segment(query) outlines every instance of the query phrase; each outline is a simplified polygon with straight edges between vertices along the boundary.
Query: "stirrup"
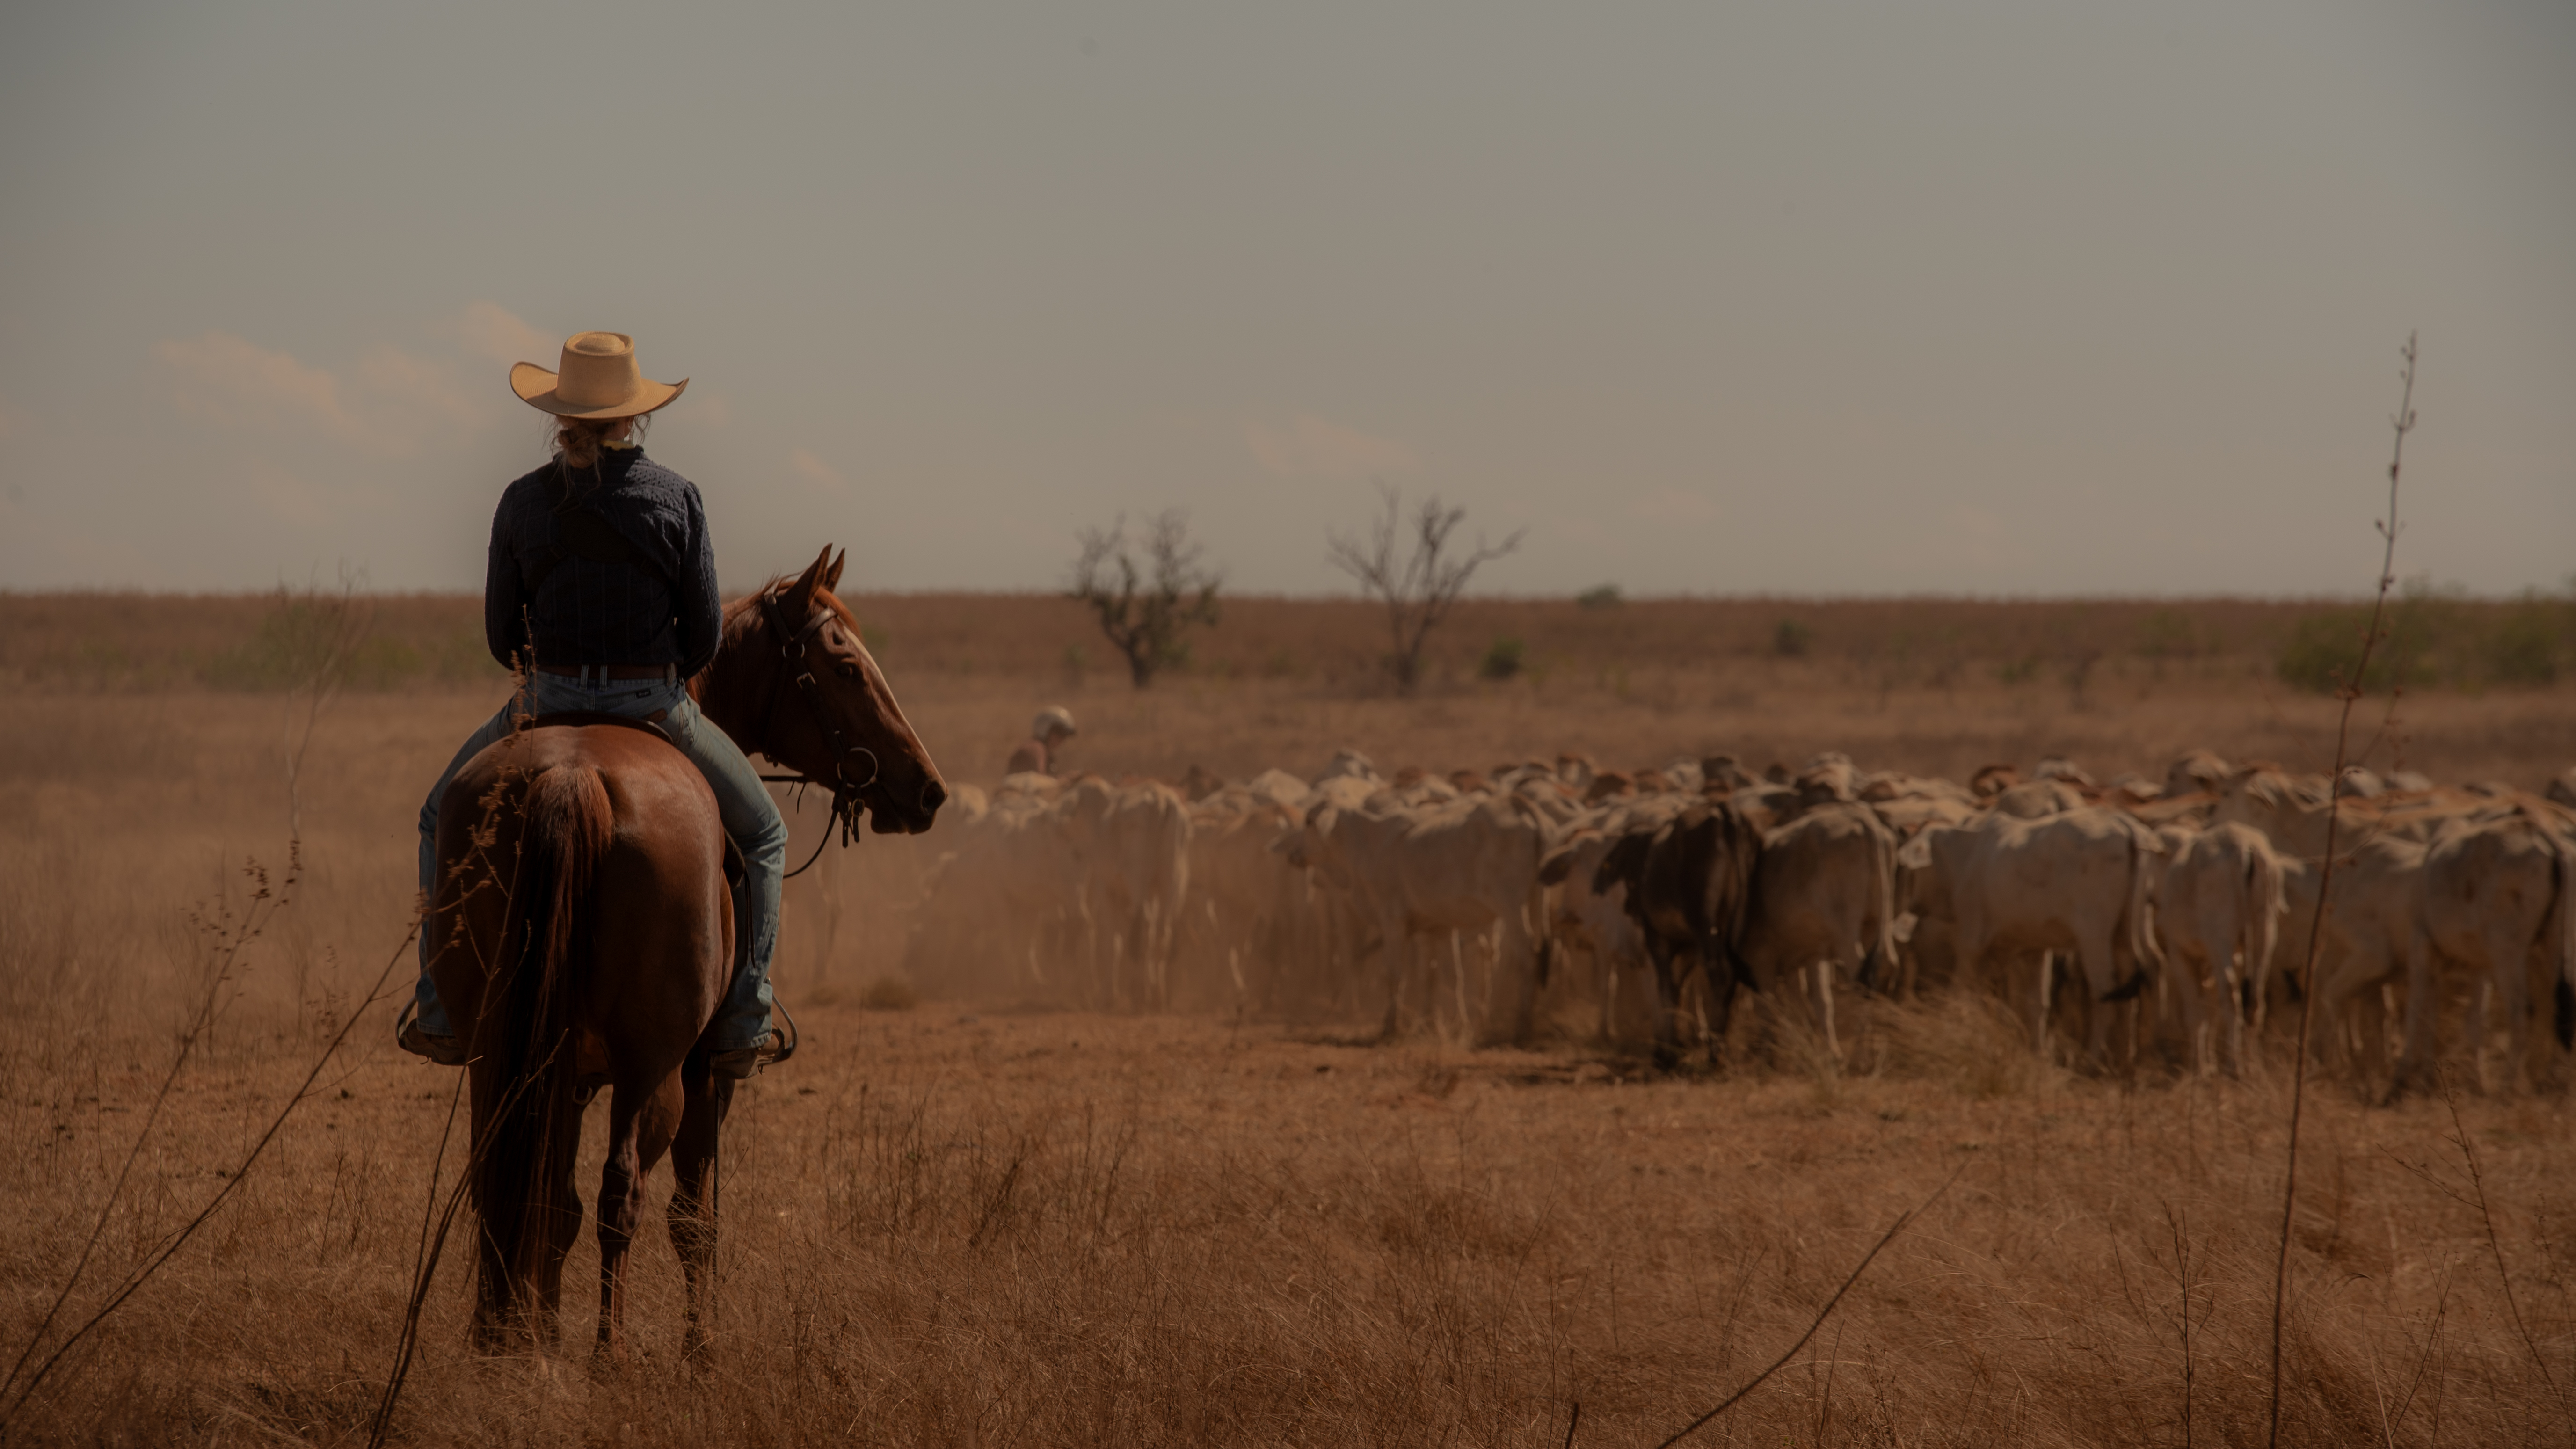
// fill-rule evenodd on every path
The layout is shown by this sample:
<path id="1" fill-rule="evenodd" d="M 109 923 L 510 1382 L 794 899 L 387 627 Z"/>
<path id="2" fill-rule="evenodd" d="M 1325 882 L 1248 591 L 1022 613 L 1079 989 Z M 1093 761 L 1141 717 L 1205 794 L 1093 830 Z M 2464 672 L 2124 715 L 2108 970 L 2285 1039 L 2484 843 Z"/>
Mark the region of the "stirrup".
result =
<path id="1" fill-rule="evenodd" d="M 462 1043 L 455 1037 L 441 1037 L 430 1035 L 420 1028 L 417 1019 L 417 1004 L 415 1000 L 405 1004 L 397 1018 L 396 1042 L 401 1049 L 441 1066 L 462 1066 L 467 1064 L 467 1053 Z"/>
<path id="2" fill-rule="evenodd" d="M 709 1067 L 715 1074 L 739 1080 L 747 1080 L 769 1067 L 784 1063 L 795 1054 L 800 1040 L 794 1019 L 782 1002 L 773 999 L 773 1011 L 783 1024 L 773 1023 L 766 1040 L 760 1044 L 712 1054 L 709 1059 Z"/>

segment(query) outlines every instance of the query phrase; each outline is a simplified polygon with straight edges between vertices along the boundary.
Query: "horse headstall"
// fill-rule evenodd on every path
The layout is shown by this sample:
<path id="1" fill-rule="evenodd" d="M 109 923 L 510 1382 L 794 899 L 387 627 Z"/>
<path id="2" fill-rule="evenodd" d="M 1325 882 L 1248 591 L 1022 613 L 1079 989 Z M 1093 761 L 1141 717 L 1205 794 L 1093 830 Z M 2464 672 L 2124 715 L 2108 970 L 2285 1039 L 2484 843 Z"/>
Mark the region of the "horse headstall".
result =
<path id="1" fill-rule="evenodd" d="M 806 663 L 807 643 L 832 616 L 830 610 L 815 606 L 801 626 L 790 629 L 776 591 L 760 594 L 760 605 L 770 632 L 779 640 L 780 664 L 772 679 L 769 706 L 764 716 L 764 737 L 775 711 L 779 680 L 790 677 L 825 736 L 832 763 L 832 779 L 823 780 L 804 773 L 760 776 L 764 782 L 828 788 L 832 794 L 831 821 L 845 847 L 861 838 L 862 793 L 875 785 L 882 774 L 882 762 L 872 749 L 848 742 L 846 733 L 821 706 L 817 681 Z M 852 780 L 847 769 L 848 758 L 854 754 L 867 756 L 870 767 L 864 779 Z M 833 836 L 829 827 L 811 857 L 784 878 L 792 878 L 811 868 Z"/>

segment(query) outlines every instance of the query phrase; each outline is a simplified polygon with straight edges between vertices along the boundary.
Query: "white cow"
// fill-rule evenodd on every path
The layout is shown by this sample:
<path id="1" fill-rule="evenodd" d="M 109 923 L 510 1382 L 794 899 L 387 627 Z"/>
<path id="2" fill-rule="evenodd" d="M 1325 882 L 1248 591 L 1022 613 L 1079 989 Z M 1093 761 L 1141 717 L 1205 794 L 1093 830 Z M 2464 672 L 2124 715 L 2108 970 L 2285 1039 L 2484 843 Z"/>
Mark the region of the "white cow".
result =
<path id="1" fill-rule="evenodd" d="M 2283 864 L 2262 833 L 2242 823 L 2225 823 L 2198 832 L 2171 826 L 2160 832 L 2167 851 L 2158 874 L 2155 918 L 2170 984 L 2180 1011 L 2194 1071 L 2205 1073 L 2220 1064 L 2232 1075 L 2242 1071 L 2248 996 L 2259 1028 L 2266 983 L 2285 905 Z"/>
<path id="2" fill-rule="evenodd" d="M 2423 857 L 2423 927 L 2430 951 L 2409 979 L 2405 1048 L 2398 1071 L 2401 1084 L 2420 1078 L 2432 1064 L 2439 991 L 2430 968 L 2437 961 L 2469 976 L 2477 1004 L 2470 1017 L 2472 1051 L 2483 1057 L 2490 1002 L 2496 1008 L 2506 1033 L 2504 1083 L 2508 1089 L 2524 1084 L 2535 1030 L 2534 985 L 2547 1000 L 2559 1047 L 2567 1047 L 2576 1026 L 2576 900 L 2569 887 L 2576 870 L 2576 842 L 2551 807 L 2531 799 L 2473 816 L 2454 816 L 2438 825 Z"/>
<path id="3" fill-rule="evenodd" d="M 1202 1004 L 1237 1003 L 1268 1011 L 1278 1005 L 1286 971 L 1302 938 L 1307 883 L 1271 845 L 1298 826 L 1303 816 L 1272 797 L 1245 787 L 1229 787 L 1191 806 L 1189 897 L 1175 949 L 1176 991 Z"/>
<path id="4" fill-rule="evenodd" d="M 1313 867 L 1330 886 L 1347 893 L 1361 929 L 1372 934 L 1383 965 L 1384 1030 L 1394 1036 L 1404 1025 L 1406 999 L 1422 964 L 1435 964 L 1435 952 L 1458 961 L 1455 989 L 1460 1024 L 1481 1039 L 1523 1039 L 1531 1029 L 1542 904 L 1538 897 L 1538 869 L 1549 841 L 1545 821 L 1529 805 L 1509 795 L 1462 799 L 1434 810 L 1411 812 L 1377 802 L 1353 811 L 1328 803 L 1315 807 L 1288 853 L 1293 863 Z M 1477 991 L 1452 937 L 1492 936 L 1483 989 Z"/>
<path id="5" fill-rule="evenodd" d="M 2102 1005 L 2132 999 L 2160 960 L 2149 929 L 2153 860 L 2162 848 L 2148 828 L 2116 812 L 2090 807 L 2031 820 L 1995 814 L 1967 828 L 1930 827 L 1898 854 L 1910 874 L 1910 906 L 1953 923 L 1959 973 L 1982 976 L 1991 957 L 2024 960 L 2054 952 L 2072 952 L 2087 990 L 2087 1055 L 2097 1064 L 2107 1060 L 2109 1016 Z M 2035 1049 L 2047 1051 L 2052 974 L 2043 964 L 2033 985 L 2032 1038 Z"/>
<path id="6" fill-rule="evenodd" d="M 1091 776 L 1068 788 L 1058 806 L 1075 859 L 1079 862 L 1089 897 L 1092 925 L 1107 938 L 1093 942 L 1094 976 L 1102 997 L 1116 1005 L 1162 1010 L 1169 1006 L 1171 945 L 1188 892 L 1191 825 L 1186 802 L 1169 786 L 1148 782 L 1121 788 Z"/>
<path id="7" fill-rule="evenodd" d="M 997 791 L 981 809 L 941 823 L 939 837 L 953 844 L 932 871 L 927 896 L 906 951 L 905 973 L 917 983 L 956 991 L 1065 993 L 1077 988 L 1060 974 L 1062 965 L 1082 954 L 1090 935 L 1085 873 L 1070 847 L 1056 803 L 1023 788 Z"/>
<path id="8" fill-rule="evenodd" d="M 1769 995 L 1783 981 L 1796 981 L 1812 1027 L 1835 1060 L 1842 1056 L 1835 1023 L 1834 991 L 1837 979 L 1867 990 L 1882 985 L 1878 973 L 1896 973 L 1892 875 L 1897 846 L 1892 835 L 1866 805 L 1849 802 L 1816 804 L 1792 822 L 1765 833 L 1753 884 L 1752 909 L 1739 952 L 1756 988 Z"/>

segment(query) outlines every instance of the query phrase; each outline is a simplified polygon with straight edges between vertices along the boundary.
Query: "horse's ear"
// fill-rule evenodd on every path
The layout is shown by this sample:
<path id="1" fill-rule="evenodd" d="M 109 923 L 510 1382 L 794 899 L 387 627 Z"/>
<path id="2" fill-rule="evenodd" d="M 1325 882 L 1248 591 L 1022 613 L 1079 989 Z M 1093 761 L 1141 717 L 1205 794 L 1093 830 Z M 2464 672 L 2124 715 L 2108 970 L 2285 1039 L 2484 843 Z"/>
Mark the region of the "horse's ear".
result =
<path id="1" fill-rule="evenodd" d="M 810 614 L 817 590 L 832 550 L 827 546 L 780 599 L 785 615 L 792 620 L 802 620 Z"/>
<path id="2" fill-rule="evenodd" d="M 822 580 L 822 586 L 825 590 L 836 592 L 843 573 L 847 557 L 846 549 L 842 549 L 830 565 Z"/>

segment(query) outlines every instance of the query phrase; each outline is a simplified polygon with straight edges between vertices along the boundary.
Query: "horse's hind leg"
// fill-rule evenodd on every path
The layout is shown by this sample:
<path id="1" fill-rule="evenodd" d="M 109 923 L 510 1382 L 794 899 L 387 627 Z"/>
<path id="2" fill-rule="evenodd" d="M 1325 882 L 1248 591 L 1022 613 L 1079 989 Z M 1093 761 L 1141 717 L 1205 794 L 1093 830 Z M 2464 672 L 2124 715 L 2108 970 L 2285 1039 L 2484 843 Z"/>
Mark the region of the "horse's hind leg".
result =
<path id="1" fill-rule="evenodd" d="M 672 1148 L 676 1183 L 667 1214 L 671 1234 L 687 1280 L 687 1307 L 682 1352 L 693 1360 L 699 1359 L 710 1340 L 717 1236 L 717 1193 L 718 1149 L 722 1123 L 733 1095 L 734 1081 L 711 1073 L 704 1052 L 694 1052 L 682 1072 L 684 1107 Z"/>
<path id="2" fill-rule="evenodd" d="M 600 1253 L 600 1307 L 595 1356 L 612 1364 L 626 1362 L 624 1271 L 640 1215 L 643 1179 L 670 1146 L 682 1120 L 683 1094 L 677 1073 L 654 1085 L 620 1084 L 612 1094 L 607 1150 L 598 1205 L 598 1238 Z"/>
<path id="3" fill-rule="evenodd" d="M 533 1313 L 532 1326 L 538 1347 L 548 1352 L 559 1348 L 561 1339 L 560 1311 L 563 1282 L 563 1268 L 583 1224 L 583 1208 L 575 1178 L 582 1112 L 578 1104 L 568 1109 L 559 1128 L 546 1140 L 544 1174 L 556 1184 L 557 1206 L 543 1224 L 542 1256 L 532 1285 Z"/>

